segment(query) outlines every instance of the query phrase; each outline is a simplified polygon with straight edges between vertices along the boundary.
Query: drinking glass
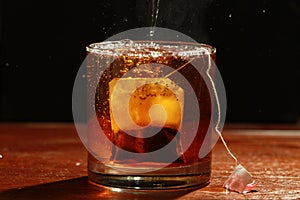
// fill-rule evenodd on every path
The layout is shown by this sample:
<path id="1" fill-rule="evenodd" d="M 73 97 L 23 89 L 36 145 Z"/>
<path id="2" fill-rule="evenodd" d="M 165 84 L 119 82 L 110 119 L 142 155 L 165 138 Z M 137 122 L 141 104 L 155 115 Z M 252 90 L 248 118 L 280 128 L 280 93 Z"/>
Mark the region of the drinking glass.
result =
<path id="1" fill-rule="evenodd" d="M 214 78 L 214 72 L 216 53 L 216 48 L 205 44 L 182 42 L 158 41 L 141 41 L 121 40 L 90 44 L 87 48 L 87 53 L 88 119 L 88 144 L 89 148 L 88 163 L 89 180 L 99 185 L 131 189 L 150 190 L 173 189 L 192 187 L 203 187 L 209 184 L 211 172 L 211 138 L 213 127 L 213 109 L 214 99 L 210 90 L 210 85 Z"/>

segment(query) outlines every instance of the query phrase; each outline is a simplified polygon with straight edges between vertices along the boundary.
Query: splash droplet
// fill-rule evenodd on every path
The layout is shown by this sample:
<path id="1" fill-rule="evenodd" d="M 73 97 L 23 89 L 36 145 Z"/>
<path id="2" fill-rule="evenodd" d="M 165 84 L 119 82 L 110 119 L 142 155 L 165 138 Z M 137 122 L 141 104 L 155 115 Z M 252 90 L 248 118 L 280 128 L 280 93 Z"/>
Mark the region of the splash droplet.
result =
<path id="1" fill-rule="evenodd" d="M 154 30 L 152 28 L 149 33 L 151 38 L 152 37 L 154 36 Z"/>

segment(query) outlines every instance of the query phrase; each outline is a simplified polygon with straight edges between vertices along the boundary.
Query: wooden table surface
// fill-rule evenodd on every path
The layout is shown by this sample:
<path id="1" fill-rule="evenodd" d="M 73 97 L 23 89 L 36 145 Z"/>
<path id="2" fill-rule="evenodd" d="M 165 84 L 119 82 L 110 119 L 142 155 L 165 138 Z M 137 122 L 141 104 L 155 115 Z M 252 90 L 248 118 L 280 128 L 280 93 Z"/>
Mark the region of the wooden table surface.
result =
<path id="1" fill-rule="evenodd" d="M 300 199 L 300 132 L 299 127 L 272 125 L 274 126 L 228 126 L 223 132 L 224 137 L 232 151 L 237 156 L 239 160 L 252 174 L 257 183 L 255 191 L 244 195 L 226 191 L 221 186 L 233 170 L 234 162 L 229 156 L 221 143 L 217 143 L 213 151 L 212 176 L 210 185 L 202 189 L 177 191 L 167 191 L 144 193 L 112 190 L 95 186 L 89 183 L 87 177 L 87 154 L 72 124 L 44 124 L 32 123 L 8 124 L 0 124 L 0 200 L 8 200 L 62 199 L 148 199 Z"/>

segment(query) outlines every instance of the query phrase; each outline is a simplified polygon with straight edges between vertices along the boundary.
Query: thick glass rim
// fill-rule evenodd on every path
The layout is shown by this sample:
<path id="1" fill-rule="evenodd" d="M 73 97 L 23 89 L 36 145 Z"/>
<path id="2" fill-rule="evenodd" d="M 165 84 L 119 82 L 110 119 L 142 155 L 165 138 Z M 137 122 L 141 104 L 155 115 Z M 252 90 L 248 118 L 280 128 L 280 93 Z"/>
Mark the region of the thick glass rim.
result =
<path id="1" fill-rule="evenodd" d="M 130 51 L 133 53 L 136 49 L 133 48 L 138 48 L 138 50 L 143 51 L 146 47 L 151 48 L 150 51 L 157 52 L 163 50 L 165 54 L 167 51 L 173 51 L 176 53 L 173 55 L 177 55 L 180 53 L 184 55 L 184 53 L 192 53 L 192 55 L 201 55 L 209 53 L 211 55 L 216 53 L 216 48 L 210 45 L 202 43 L 192 42 L 170 41 L 162 41 L 156 40 L 158 41 L 146 40 L 138 40 L 134 41 L 125 39 L 125 40 L 108 41 L 93 43 L 86 47 L 86 51 L 90 53 L 94 53 L 102 55 L 107 55 L 112 54 L 117 55 L 121 55 L 126 52 Z"/>

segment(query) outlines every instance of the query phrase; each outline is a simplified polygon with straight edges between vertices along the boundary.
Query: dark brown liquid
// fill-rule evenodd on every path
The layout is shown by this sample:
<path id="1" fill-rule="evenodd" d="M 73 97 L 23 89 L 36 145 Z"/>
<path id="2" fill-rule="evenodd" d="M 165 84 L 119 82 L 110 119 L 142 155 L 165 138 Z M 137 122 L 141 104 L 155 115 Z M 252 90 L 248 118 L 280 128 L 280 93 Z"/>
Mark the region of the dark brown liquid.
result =
<path id="1" fill-rule="evenodd" d="M 89 86 L 88 100 L 89 108 L 89 143 L 91 148 L 88 160 L 89 180 L 102 185 L 134 189 L 175 189 L 190 187 L 202 187 L 209 184 L 211 169 L 211 152 L 199 159 L 199 152 L 205 137 L 213 131 L 209 129 L 212 113 L 212 100 L 204 78 L 194 66 L 190 63 L 191 59 L 199 64 L 207 67 L 208 56 L 188 54 L 189 50 L 184 47 L 176 48 L 182 43 L 177 43 L 170 48 L 159 42 L 154 49 L 153 45 L 147 46 L 149 42 L 138 42 L 139 47 L 130 48 L 119 45 L 116 41 L 117 48 L 110 46 L 110 48 L 103 47 L 105 51 L 91 51 L 87 59 L 87 78 Z M 153 79 L 162 78 L 164 82 L 168 72 L 164 71 L 163 65 L 178 71 L 183 76 L 167 76 L 170 80 L 183 90 L 174 92 L 176 99 L 169 94 L 165 97 L 163 92 L 166 85 L 161 89 L 152 84 L 136 90 L 134 94 L 130 96 L 129 110 L 135 124 L 143 128 L 139 129 L 124 119 L 123 112 L 120 118 L 125 125 L 120 128 L 112 114 L 111 96 L 109 87 L 113 87 L 114 80 L 121 80 L 123 75 L 127 75 L 128 71 L 133 72 L 130 76 L 132 80 L 123 79 L 123 90 L 116 89 L 112 94 L 120 94 L 117 98 L 117 105 L 125 106 L 122 90 L 127 91 L 127 86 L 135 82 L 139 79 L 153 81 Z M 158 104 L 164 107 L 166 115 L 162 114 L 159 110 L 152 109 L 153 105 Z M 162 116 L 166 116 L 164 123 L 155 124 Z M 199 119 L 192 114 L 197 112 L 197 105 L 200 111 Z M 155 68 L 148 69 L 149 64 L 155 64 Z M 193 91 L 186 84 L 182 79 L 187 80 Z M 213 77 L 214 69 L 210 69 L 211 77 Z M 179 55 L 182 51 L 188 58 Z M 211 56 L 215 61 L 215 52 Z M 185 105 L 178 107 L 178 102 Z M 149 119 L 147 115 L 151 116 L 151 124 Z M 211 48 L 204 45 L 204 48 Z"/>
<path id="2" fill-rule="evenodd" d="M 171 146 L 170 151 L 167 152 L 169 157 L 179 157 L 175 162 L 179 163 L 183 163 L 184 161 L 183 157 L 180 154 L 181 149 L 180 140 L 180 133 L 173 129 L 169 128 L 152 127 L 148 127 L 138 131 L 129 131 L 126 133 L 122 131 L 115 134 L 114 135 L 113 143 L 118 147 L 119 147 L 123 150 L 116 149 L 118 148 L 113 148 L 112 160 L 117 161 L 123 161 L 128 162 L 132 161 L 141 162 L 165 162 L 164 156 L 158 157 L 150 157 L 147 153 L 155 151 L 160 149 L 169 144 L 173 140 L 170 146 Z M 134 155 L 127 152 L 140 153 L 135 158 Z M 150 137 L 146 137 L 147 135 L 157 133 Z M 137 136 L 137 137 L 127 134 L 128 132 Z"/>
<path id="3" fill-rule="evenodd" d="M 88 74 L 92 75 L 99 73 L 97 68 L 99 61 L 107 60 L 108 67 L 104 70 L 102 74 L 93 79 L 87 80 L 90 82 L 98 82 L 97 87 L 92 89 L 96 90 L 96 96 L 89 96 L 89 102 L 95 104 L 95 109 L 99 123 L 109 140 L 122 150 L 117 150 L 113 145 L 112 152 L 111 161 L 119 162 L 131 160 L 129 162 L 164 162 L 159 159 L 152 160 L 146 156 L 137 158 L 125 152 L 130 152 L 143 154 L 160 149 L 174 140 L 173 147 L 168 154 L 175 155 L 179 158 L 175 162 L 184 164 L 184 165 L 199 161 L 198 154 L 208 129 L 212 113 L 211 104 L 212 104 L 207 86 L 203 78 L 194 67 L 192 64 L 188 64 L 188 60 L 179 56 L 149 57 L 143 57 L 119 56 L 111 62 L 109 56 L 101 56 L 95 53 L 90 53 L 88 59 L 88 66 L 93 66 L 88 69 Z M 155 135 L 149 138 L 144 138 L 149 131 L 154 131 L 160 128 L 155 127 L 148 127 L 141 131 L 136 131 L 131 136 L 122 131 L 114 132 L 111 127 L 111 120 L 109 103 L 109 82 L 116 78 L 120 78 L 130 70 L 135 68 L 138 69 L 141 65 L 150 63 L 161 64 L 168 66 L 174 69 L 179 69 L 182 65 L 187 64 L 183 69 L 180 69 L 180 73 L 186 78 L 193 89 L 198 101 L 199 109 L 201 113 L 199 126 L 197 128 L 197 133 L 191 145 L 183 152 L 181 152 L 181 143 L 185 143 L 186 138 L 191 137 L 188 131 L 180 133 L 176 130 L 164 127 Z M 150 78 L 163 77 L 159 67 L 155 73 L 150 73 L 146 70 L 138 70 L 134 78 Z M 184 114 L 185 118 L 182 122 L 187 127 L 191 124 L 195 123 L 192 118 L 189 118 L 190 113 L 194 112 L 194 108 L 190 106 L 184 106 Z M 207 61 L 200 56 L 198 61 L 203 63 Z M 172 80 L 181 87 L 181 80 Z M 185 98 L 190 95 L 189 91 L 184 91 Z M 215 60 L 215 54 L 213 54 L 211 59 Z"/>

